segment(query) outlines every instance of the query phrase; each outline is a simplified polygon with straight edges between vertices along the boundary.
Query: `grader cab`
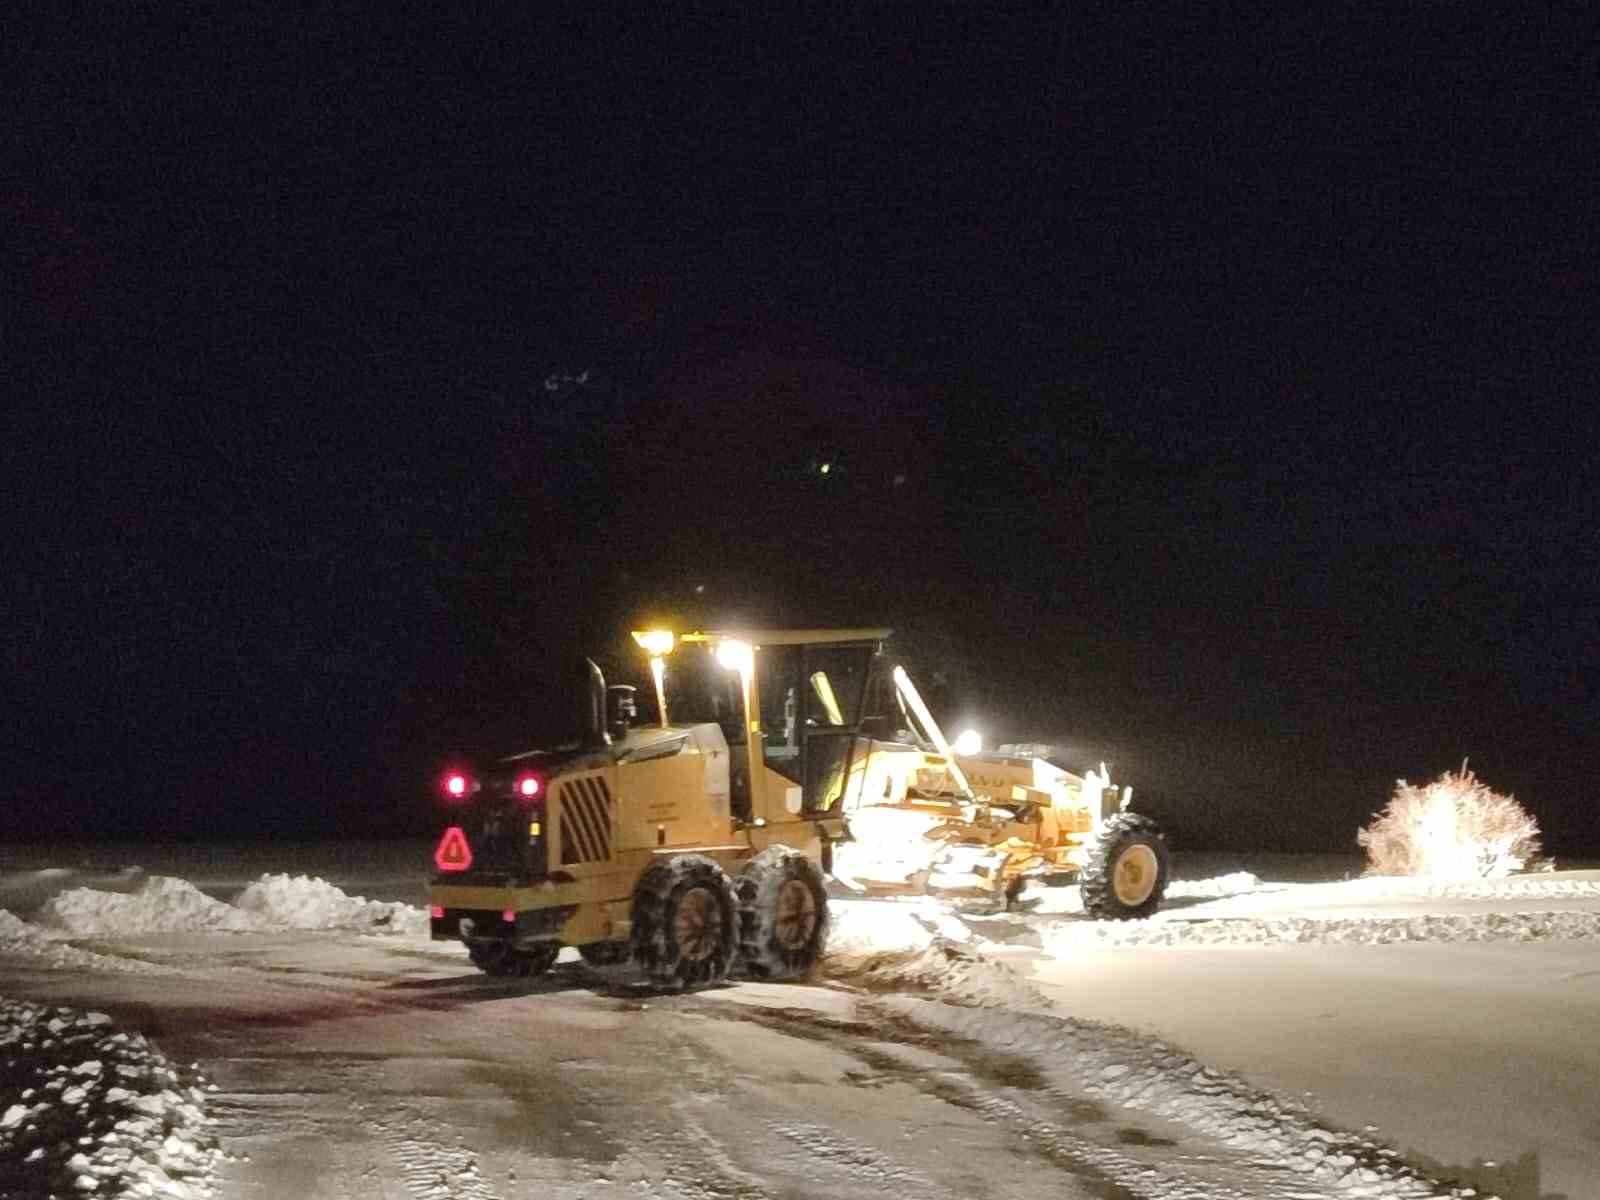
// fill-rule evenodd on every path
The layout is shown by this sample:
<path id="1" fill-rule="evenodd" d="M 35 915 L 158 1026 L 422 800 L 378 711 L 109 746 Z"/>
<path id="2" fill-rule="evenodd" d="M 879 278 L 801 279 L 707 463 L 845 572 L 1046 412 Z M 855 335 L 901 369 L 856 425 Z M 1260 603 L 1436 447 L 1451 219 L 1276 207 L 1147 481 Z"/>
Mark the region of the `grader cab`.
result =
<path id="1" fill-rule="evenodd" d="M 640 723 L 635 687 L 607 687 L 598 665 L 587 661 L 578 740 L 555 749 L 530 751 L 480 766 L 463 762 L 447 770 L 442 787 L 451 820 L 436 848 L 430 895 L 432 938 L 465 941 L 474 964 L 490 974 L 527 975 L 545 971 L 567 945 L 598 966 L 631 960 L 662 985 L 714 983 L 736 967 L 761 978 L 804 974 L 822 953 L 828 920 L 824 874 L 834 843 L 847 836 L 840 801 L 861 731 L 863 700 L 872 660 L 888 630 L 722 630 L 676 636 L 660 629 L 633 635 L 649 663 L 657 706 L 654 723 Z"/>

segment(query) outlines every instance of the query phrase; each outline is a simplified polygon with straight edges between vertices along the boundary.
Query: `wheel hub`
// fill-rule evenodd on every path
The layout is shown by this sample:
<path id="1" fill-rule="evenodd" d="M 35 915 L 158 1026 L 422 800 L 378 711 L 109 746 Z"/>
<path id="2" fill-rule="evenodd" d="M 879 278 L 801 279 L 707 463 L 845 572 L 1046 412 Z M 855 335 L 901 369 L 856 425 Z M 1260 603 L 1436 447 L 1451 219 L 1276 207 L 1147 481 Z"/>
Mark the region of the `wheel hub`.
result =
<path id="1" fill-rule="evenodd" d="M 724 923 L 723 913 L 713 894 L 705 888 L 694 888 L 683 895 L 677 907 L 673 924 L 674 937 L 683 959 L 694 961 L 703 961 L 715 954 L 721 943 Z"/>
<path id="2" fill-rule="evenodd" d="M 1158 865 L 1155 853 L 1149 846 L 1137 844 L 1128 847 L 1118 859 L 1112 877 L 1113 890 L 1119 902 L 1125 906 L 1133 908 L 1143 904 L 1151 895 L 1157 883 Z"/>
<path id="3" fill-rule="evenodd" d="M 817 927 L 818 913 L 816 899 L 810 887 L 800 880 L 790 879 L 784 883 L 779 891 L 775 907 L 774 928 L 776 941 L 786 950 L 800 950 L 809 943 Z"/>

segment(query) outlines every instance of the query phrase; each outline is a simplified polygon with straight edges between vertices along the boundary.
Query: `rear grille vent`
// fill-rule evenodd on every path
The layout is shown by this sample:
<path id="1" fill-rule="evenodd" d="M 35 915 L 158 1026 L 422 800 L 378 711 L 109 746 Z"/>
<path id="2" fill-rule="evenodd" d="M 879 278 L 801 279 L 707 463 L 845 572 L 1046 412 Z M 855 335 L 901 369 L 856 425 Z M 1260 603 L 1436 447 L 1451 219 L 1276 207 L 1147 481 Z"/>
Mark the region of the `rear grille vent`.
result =
<path id="1" fill-rule="evenodd" d="M 556 809 L 561 830 L 561 865 L 567 865 L 586 862 L 604 862 L 610 859 L 612 834 L 612 798 L 605 780 L 597 776 L 569 780 L 562 783 L 556 793 Z"/>

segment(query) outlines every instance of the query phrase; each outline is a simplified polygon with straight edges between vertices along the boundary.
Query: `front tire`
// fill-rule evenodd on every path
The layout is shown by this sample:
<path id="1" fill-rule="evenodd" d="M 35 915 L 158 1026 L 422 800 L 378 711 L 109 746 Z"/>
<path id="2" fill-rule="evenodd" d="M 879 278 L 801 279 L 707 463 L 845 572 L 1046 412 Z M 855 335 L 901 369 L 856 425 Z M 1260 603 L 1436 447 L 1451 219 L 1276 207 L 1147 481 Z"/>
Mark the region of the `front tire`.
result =
<path id="1" fill-rule="evenodd" d="M 1105 821 L 1098 840 L 1081 875 L 1081 893 L 1085 912 L 1099 919 L 1133 919 L 1151 916 L 1161 905 L 1170 875 L 1170 854 L 1164 838 L 1151 818 L 1127 812 L 1114 815 Z"/>
<path id="2" fill-rule="evenodd" d="M 815 966 L 825 947 L 829 916 L 824 876 L 815 862 L 789 847 L 773 846 L 752 859 L 742 871 L 737 888 L 740 904 L 740 953 L 746 971 L 753 977 L 779 979 L 803 976 Z"/>
<path id="3" fill-rule="evenodd" d="M 714 984 L 725 979 L 737 952 L 738 910 L 731 881 L 716 861 L 701 855 L 685 855 L 646 869 L 636 886 L 632 912 L 632 955 L 651 982 L 661 986 L 693 987 Z"/>
<path id="4" fill-rule="evenodd" d="M 553 943 L 540 944 L 528 950 L 518 949 L 506 940 L 468 942 L 469 957 L 474 965 L 490 976 L 507 978 L 530 977 L 543 974 L 553 965 L 559 955 L 560 945 Z"/>

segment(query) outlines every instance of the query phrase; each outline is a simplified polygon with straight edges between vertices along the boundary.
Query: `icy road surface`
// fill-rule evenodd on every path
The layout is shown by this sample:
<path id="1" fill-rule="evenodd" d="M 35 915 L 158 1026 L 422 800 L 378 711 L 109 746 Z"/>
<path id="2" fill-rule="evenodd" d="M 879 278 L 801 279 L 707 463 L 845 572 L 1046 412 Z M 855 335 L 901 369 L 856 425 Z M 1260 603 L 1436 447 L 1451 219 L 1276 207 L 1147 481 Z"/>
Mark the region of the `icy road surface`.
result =
<path id="1" fill-rule="evenodd" d="M 1600 873 L 1571 872 L 1442 890 L 1394 880 L 1281 885 L 1238 872 L 1174 886 L 1169 908 L 1154 922 L 1095 923 L 1076 911 L 1074 888 L 1029 891 L 1030 912 L 1001 915 L 961 912 L 947 902 L 841 901 L 829 976 L 812 985 L 741 984 L 688 996 L 647 994 L 622 973 L 603 977 L 572 961 L 535 983 L 492 981 L 469 969 L 460 949 L 428 943 L 404 872 L 368 871 L 365 901 L 312 877 L 196 870 L 179 879 L 87 860 L 68 867 L 0 862 L 0 901 L 29 919 L 0 913 L 0 997 L 110 1014 L 91 1034 L 127 1029 L 205 1083 L 209 1133 L 226 1157 L 214 1162 L 198 1134 L 187 1196 L 855 1196 L 903 1187 L 928 1196 L 1291 1197 L 1466 1195 L 1467 1184 L 1515 1200 L 1600 1197 L 1600 1133 L 1592 1081 L 1600 1075 Z M 13 1104 L 0 1077 L 0 1109 L 18 1122 L 0 1130 L 0 1195 L 14 1142 L 64 1085 Z M 51 1150 L 62 1164 L 123 1151 L 62 1143 Z M 97 1130 L 109 1127 L 93 1096 L 74 1111 Z M 35 1057 L 23 1064 L 44 1079 L 76 1069 Z M 138 1194 L 103 1172 L 97 1195 Z M 11 1045 L 42 1045 L 37 1030 L 17 1027 Z M 340 881 L 340 862 L 315 864 Z"/>
<path id="2" fill-rule="evenodd" d="M 144 1032 L 171 1057 L 202 1062 L 215 1087 L 208 1104 L 227 1154 L 216 1181 L 220 1195 L 274 1197 L 741 1196 L 879 1197 L 887 1186 L 930 1196 L 1192 1197 L 1325 1195 L 1254 1152 L 1242 1154 L 1145 1113 L 1121 1110 L 1052 1080 L 1045 1063 L 924 1022 L 890 999 L 833 988 L 749 983 L 696 995 L 653 996 L 619 979 L 609 985 L 576 962 L 535 983 L 500 984 L 467 970 L 460 956 L 397 938 L 209 933 L 126 939 L 122 950 L 175 969 L 174 975 L 18 972 L 6 986 L 57 1004 L 94 1005 Z"/>

